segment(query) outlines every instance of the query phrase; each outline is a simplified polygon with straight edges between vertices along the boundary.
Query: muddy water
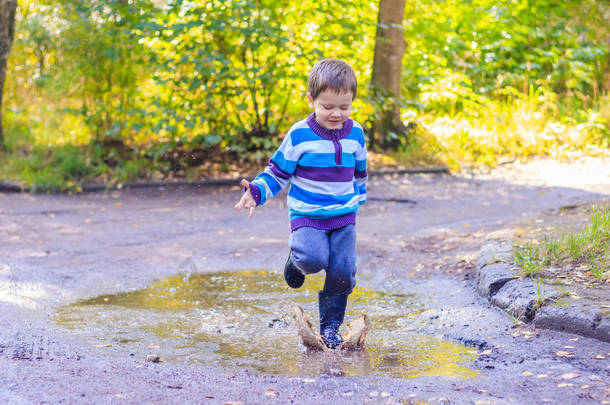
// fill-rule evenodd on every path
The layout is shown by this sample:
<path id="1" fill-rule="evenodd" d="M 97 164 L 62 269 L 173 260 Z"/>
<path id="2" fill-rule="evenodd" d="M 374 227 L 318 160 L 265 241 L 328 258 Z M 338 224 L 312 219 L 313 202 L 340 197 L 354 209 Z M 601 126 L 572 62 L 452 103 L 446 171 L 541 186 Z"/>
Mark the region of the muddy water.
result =
<path id="1" fill-rule="evenodd" d="M 94 347 L 112 347 L 109 354 L 144 357 L 148 354 L 158 354 L 162 360 L 223 366 L 235 366 L 253 373 L 308 376 L 325 374 L 336 375 L 373 375 L 407 378 L 422 376 L 451 376 L 463 378 L 474 378 L 477 373 L 461 364 L 475 356 L 471 348 L 407 331 L 411 319 L 425 308 L 417 296 L 385 294 L 357 287 L 350 297 L 346 318 L 347 322 L 363 312 L 372 318 L 372 329 L 368 336 L 366 350 L 343 353 L 323 353 L 307 351 L 299 342 L 290 312 L 293 303 L 299 303 L 317 325 L 317 292 L 323 285 L 323 276 L 308 277 L 304 287 L 295 291 L 286 286 L 281 274 L 265 271 L 240 271 L 176 276 L 158 280 L 141 290 L 97 297 L 60 308 L 56 316 L 57 323 L 82 337 Z"/>

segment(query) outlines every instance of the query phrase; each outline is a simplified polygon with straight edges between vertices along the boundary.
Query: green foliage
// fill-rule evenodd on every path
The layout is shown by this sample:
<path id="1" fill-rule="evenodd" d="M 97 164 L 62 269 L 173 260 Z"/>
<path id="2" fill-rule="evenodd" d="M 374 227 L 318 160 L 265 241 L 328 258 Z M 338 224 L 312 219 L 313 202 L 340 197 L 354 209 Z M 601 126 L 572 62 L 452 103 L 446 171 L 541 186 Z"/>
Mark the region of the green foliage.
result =
<path id="1" fill-rule="evenodd" d="M 395 157 L 409 165 L 448 164 L 456 168 L 464 164 L 493 165 L 500 159 L 607 149 L 610 142 L 610 64 L 608 3 L 597 0 L 477 0 L 407 1 L 404 29 L 408 49 L 403 60 L 403 99 L 375 98 L 369 88 L 377 15 L 377 3 L 363 0 L 323 2 L 307 0 L 173 0 L 162 2 L 151 0 L 19 0 L 16 39 L 12 49 L 6 86 L 4 119 L 7 147 L 12 157 L 42 149 L 78 145 L 88 161 L 98 161 L 112 168 L 113 181 L 143 176 L 147 165 L 165 174 L 187 172 L 193 165 L 209 163 L 217 156 L 240 163 L 266 160 L 290 125 L 310 112 L 305 99 L 307 75 L 314 62 L 323 57 L 343 58 L 354 67 L 360 84 L 353 117 L 368 128 L 384 108 L 399 104 L 406 124 L 412 124 L 414 139 L 410 143 L 394 134 L 386 134 L 400 145 Z M 194 161 L 175 159 L 193 154 L 200 157 Z M 94 170 L 86 176 L 108 175 Z M 5 168 L 3 173 L 14 173 L 17 168 Z"/>
<path id="2" fill-rule="evenodd" d="M 527 244 L 519 250 L 515 251 L 515 263 L 521 268 L 523 276 L 531 277 L 539 273 L 543 267 L 542 265 L 542 261 L 539 250 L 538 248 L 530 244 Z"/>
<path id="3" fill-rule="evenodd" d="M 52 148 L 39 147 L 32 150 L 25 156 L 15 155 L 1 159 L 0 169 L 8 180 L 20 179 L 35 192 L 79 191 L 79 181 L 101 173 L 94 162 L 87 160 L 81 148 L 70 145 L 60 147 Z"/>
<path id="4" fill-rule="evenodd" d="M 545 267 L 552 265 L 569 266 L 580 265 L 585 266 L 597 279 L 604 280 L 610 271 L 610 208 L 597 208 L 591 211 L 590 218 L 591 222 L 578 232 L 565 233 L 558 238 L 545 237 L 540 247 L 528 243 L 515 252 L 515 261 L 522 269 L 524 275 L 531 276 L 539 272 Z"/>

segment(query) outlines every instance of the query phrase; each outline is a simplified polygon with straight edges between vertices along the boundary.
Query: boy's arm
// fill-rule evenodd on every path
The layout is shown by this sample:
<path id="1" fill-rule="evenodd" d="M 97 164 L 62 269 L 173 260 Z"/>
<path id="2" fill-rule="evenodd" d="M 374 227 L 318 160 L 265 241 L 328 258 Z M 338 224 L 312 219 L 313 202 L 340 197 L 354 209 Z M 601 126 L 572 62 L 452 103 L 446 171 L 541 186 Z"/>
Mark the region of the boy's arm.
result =
<path id="1" fill-rule="evenodd" d="M 263 205 L 268 199 L 273 197 L 289 184 L 292 177 L 296 169 L 298 158 L 292 144 L 290 137 L 290 133 L 288 133 L 278 150 L 272 156 L 267 167 L 251 182 L 242 179 L 242 184 L 246 189 L 239 203 L 235 205 L 236 209 L 241 210 L 241 208 L 250 208 L 249 216 L 251 217 L 256 206 Z"/>
<path id="2" fill-rule="evenodd" d="M 363 138 L 358 149 L 356 153 L 355 160 L 355 171 L 354 176 L 359 190 L 360 198 L 359 204 L 361 205 L 366 202 L 366 195 L 367 191 L 366 187 L 366 183 L 368 179 L 367 168 L 367 150 L 366 145 Z"/>

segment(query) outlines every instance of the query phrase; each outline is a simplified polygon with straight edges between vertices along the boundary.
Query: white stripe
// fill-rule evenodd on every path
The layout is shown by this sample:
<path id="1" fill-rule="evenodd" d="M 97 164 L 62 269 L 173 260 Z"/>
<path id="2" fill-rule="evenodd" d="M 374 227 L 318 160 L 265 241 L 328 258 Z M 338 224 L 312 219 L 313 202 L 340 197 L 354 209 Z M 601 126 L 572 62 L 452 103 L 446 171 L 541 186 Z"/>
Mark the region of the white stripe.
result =
<path id="1" fill-rule="evenodd" d="M 289 209 L 292 210 L 302 212 L 310 212 L 318 210 L 332 211 L 344 208 L 350 208 L 355 206 L 359 204 L 361 197 L 360 195 L 355 195 L 345 204 L 336 204 L 325 206 L 313 204 L 309 204 L 302 201 L 296 199 L 288 195 L 287 201 Z"/>
<path id="2" fill-rule="evenodd" d="M 359 145 L 358 144 L 358 149 L 356 149 L 355 158 L 357 160 L 366 160 L 367 156 L 367 150 L 366 145 L 362 147 Z"/>
<path id="3" fill-rule="evenodd" d="M 354 154 L 360 148 L 360 144 L 358 141 L 351 139 L 343 139 L 340 141 L 342 146 L 343 152 L 344 153 Z"/>
<path id="4" fill-rule="evenodd" d="M 324 194 L 328 194 L 336 196 L 340 196 L 349 195 L 354 193 L 354 186 L 353 181 L 343 182 L 324 182 L 307 179 L 302 177 L 294 176 L 292 179 L 292 183 L 305 190 L 315 193 Z"/>
<path id="5" fill-rule="evenodd" d="M 367 177 L 359 178 L 356 179 L 356 182 L 359 187 L 360 187 L 365 184 L 368 179 L 368 175 Z"/>

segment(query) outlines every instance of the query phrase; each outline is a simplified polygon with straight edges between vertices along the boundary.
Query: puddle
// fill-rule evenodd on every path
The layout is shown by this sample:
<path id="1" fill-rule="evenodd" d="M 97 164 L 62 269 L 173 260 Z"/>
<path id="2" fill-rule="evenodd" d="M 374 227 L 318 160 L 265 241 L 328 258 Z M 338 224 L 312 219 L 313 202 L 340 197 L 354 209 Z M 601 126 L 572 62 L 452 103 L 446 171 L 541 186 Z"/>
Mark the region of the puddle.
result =
<path id="1" fill-rule="evenodd" d="M 323 284 L 323 275 L 308 277 L 303 288 L 295 291 L 286 286 L 281 274 L 265 271 L 241 271 L 175 276 L 154 281 L 147 289 L 97 297 L 60 308 L 56 316 L 57 323 L 84 337 L 92 346 L 113 345 L 113 355 L 133 355 L 143 358 L 150 353 L 159 354 L 165 362 L 171 361 L 242 368 L 254 373 L 298 376 L 333 375 L 370 375 L 409 378 L 423 376 L 445 376 L 472 378 L 479 373 L 460 364 L 476 356 L 471 348 L 451 342 L 409 332 L 405 328 L 413 317 L 424 309 L 414 295 L 388 295 L 357 287 L 349 298 L 346 320 L 351 320 L 361 313 L 367 313 L 372 318 L 372 329 L 367 338 L 366 350 L 339 354 L 309 352 L 300 344 L 290 312 L 291 303 L 298 302 L 316 325 L 318 320 L 317 295 Z"/>

